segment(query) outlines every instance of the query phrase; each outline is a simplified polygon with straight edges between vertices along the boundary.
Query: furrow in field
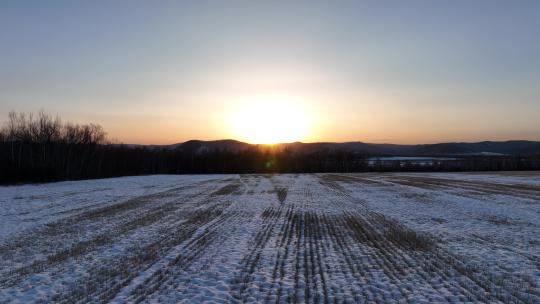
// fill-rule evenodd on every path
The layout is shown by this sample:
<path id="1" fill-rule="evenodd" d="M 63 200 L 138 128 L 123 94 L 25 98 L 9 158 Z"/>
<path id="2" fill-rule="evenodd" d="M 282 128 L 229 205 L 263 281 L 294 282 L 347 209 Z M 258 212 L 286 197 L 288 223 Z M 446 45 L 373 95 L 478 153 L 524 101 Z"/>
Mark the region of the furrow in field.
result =
<path id="1" fill-rule="evenodd" d="M 237 274 L 232 281 L 232 288 L 231 293 L 234 299 L 241 301 L 247 301 L 249 298 L 249 288 L 255 278 L 255 274 L 263 255 L 263 250 L 274 233 L 276 226 L 283 225 L 282 220 L 282 215 L 288 211 L 286 209 L 283 204 L 278 207 L 269 207 L 264 210 L 261 215 L 263 220 L 258 231 L 251 242 L 249 250 L 242 259 L 240 263 L 240 268 Z"/>
<path id="2" fill-rule="evenodd" d="M 458 273 L 454 271 L 452 280 L 445 280 L 452 283 L 437 284 L 431 277 L 445 278 L 441 270 L 432 265 L 441 264 L 449 268 L 454 264 L 442 263 L 446 260 L 441 260 L 434 264 L 432 259 L 438 259 L 437 255 L 430 251 L 439 249 L 429 240 L 409 229 L 379 214 L 363 209 L 361 205 L 359 214 L 349 213 L 346 220 L 348 226 L 346 230 L 354 232 L 357 243 L 363 243 L 375 249 L 370 255 L 371 260 L 369 264 L 378 266 L 377 268 L 383 271 L 385 278 L 380 277 L 376 280 L 380 283 L 388 280 L 390 286 L 400 286 L 402 281 L 407 280 L 406 273 L 414 274 L 415 280 L 419 280 L 423 287 L 429 286 L 442 294 L 452 294 L 462 300 L 473 299 L 485 299 L 489 291 L 487 284 L 479 285 L 480 280 L 472 280 L 468 277 L 463 277 L 463 273 Z M 389 295 L 383 292 L 376 292 L 384 297 L 380 300 L 384 302 L 394 300 L 395 295 Z M 464 289 L 457 281 L 468 280 L 476 283 Z M 424 269 L 422 265 L 430 265 L 431 274 Z M 403 298 L 406 294 L 407 290 L 397 290 Z M 479 288 L 485 291 L 481 294 L 472 295 Z M 490 300 L 503 300 L 491 296 Z M 346 196 L 337 196 L 337 200 Z M 453 298 L 445 298 L 449 301 Z"/>
<path id="3" fill-rule="evenodd" d="M 265 303 L 540 303 L 538 257 L 534 250 L 539 244 L 533 235 L 539 221 L 530 212 L 537 212 L 538 205 L 530 202 L 540 195 L 536 189 L 537 182 L 522 186 L 526 179 L 493 177 L 484 179 L 476 176 L 457 180 L 457 174 L 335 174 L 268 175 L 241 175 L 234 178 L 184 179 L 186 183 L 161 187 L 168 190 L 78 211 L 70 216 L 10 237 L 0 250 L 0 303 L 21 300 L 65 303 L 159 303 L 164 302 Z M 499 187 L 504 180 L 509 180 L 508 185 Z M 500 263 L 492 257 L 502 257 Z M 508 260 L 516 265 L 506 265 Z"/>
<path id="4" fill-rule="evenodd" d="M 140 272 L 159 260 L 165 255 L 174 247 L 179 245 L 188 240 L 200 229 L 222 215 L 223 209 L 223 204 L 217 206 L 212 203 L 210 206 L 198 209 L 174 227 L 169 227 L 166 233 L 153 242 L 141 247 L 138 246 L 131 248 L 129 256 L 125 256 L 110 260 L 96 266 L 88 271 L 92 281 L 84 283 L 82 291 L 78 284 L 74 284 L 75 288 L 68 290 L 63 294 L 57 296 L 53 299 L 55 302 L 66 303 L 81 301 L 85 302 L 89 301 L 106 302 L 113 298 L 119 291 L 130 283 Z"/>
<path id="5" fill-rule="evenodd" d="M 198 232 L 189 240 L 181 244 L 174 249 L 172 253 L 161 259 L 160 264 L 151 274 L 138 282 L 135 287 L 129 288 L 128 296 L 122 297 L 120 302 L 140 302 L 161 291 L 173 290 L 177 288 L 180 283 L 177 278 L 183 276 L 188 268 L 198 259 L 205 254 L 210 246 L 215 246 L 221 244 L 225 241 L 221 236 L 220 232 L 224 229 L 231 229 L 238 224 L 242 217 L 238 213 L 229 212 L 221 215 L 205 227 L 200 228 Z"/>
<path id="6" fill-rule="evenodd" d="M 33 231 L 26 235 L 4 246 L 0 252 L 5 262 L 14 262 L 23 258 L 32 262 L 13 270 L 8 275 L 0 277 L 0 282 L 7 286 L 12 286 L 30 275 L 54 268 L 71 259 L 76 259 L 111 244 L 142 227 L 151 225 L 158 221 L 166 221 L 179 202 L 175 200 L 165 200 L 179 194 L 184 188 L 172 190 L 126 201 L 115 205 L 97 209 L 77 216 L 49 224 L 37 231 Z M 45 255 L 44 259 L 33 259 L 28 256 L 37 257 Z M 186 196 L 195 196 L 201 193 L 196 193 Z M 53 246 L 64 242 L 63 246 Z M 93 229 L 89 227 L 99 227 L 102 229 Z M 143 213 L 142 209 L 147 209 Z M 37 241 L 32 243 L 32 239 Z M 144 214 L 141 218 L 140 214 Z"/>
<path id="7" fill-rule="evenodd" d="M 434 190 L 454 189 L 459 188 L 480 193 L 506 195 L 520 197 L 528 199 L 539 200 L 540 198 L 540 187 L 531 185 L 509 184 L 498 184 L 487 182 L 474 181 L 470 180 L 465 181 L 446 178 L 427 177 L 411 176 L 401 176 L 388 179 L 389 181 L 400 184 L 410 186 Z"/>
<path id="8" fill-rule="evenodd" d="M 201 197 L 201 188 L 206 192 L 204 184 L 197 184 L 193 191 L 187 191 L 188 187 L 183 187 L 164 193 L 160 193 L 143 199 L 144 204 L 140 204 L 131 200 L 129 204 L 124 204 L 120 207 L 102 208 L 86 215 L 78 216 L 83 224 L 83 228 L 94 231 L 95 235 L 88 241 L 75 242 L 66 250 L 61 250 L 47 257 L 45 267 L 29 268 L 33 271 L 12 278 L 23 284 L 18 288 L 26 286 L 25 277 L 45 271 L 49 277 L 62 286 L 60 291 L 56 291 L 55 300 L 62 302 L 87 301 L 95 294 L 99 293 L 102 287 L 108 290 L 108 295 L 92 298 L 98 300 L 108 298 L 126 282 L 123 278 L 129 278 L 132 274 L 125 272 L 132 266 L 136 268 L 152 261 L 165 250 L 173 245 L 175 237 L 182 241 L 192 231 L 198 229 L 207 213 L 220 212 L 214 208 L 217 202 Z M 83 270 L 77 270 L 77 275 L 66 281 L 65 277 L 70 274 L 64 270 L 69 267 Z M 124 210 L 126 205 L 138 205 L 138 208 L 127 208 L 129 212 L 117 211 Z M 100 259 L 100 264 L 95 264 L 96 259 Z M 169 233 L 176 229 L 180 231 L 176 233 Z M 102 217 L 94 216 L 99 213 Z M 215 186 L 209 183 L 209 187 Z M 88 226 L 100 228 L 89 228 Z"/>
<path id="9" fill-rule="evenodd" d="M 49 255 L 51 250 L 62 248 L 69 248 L 70 245 L 75 245 L 81 236 L 89 238 L 93 232 L 102 232 L 95 227 L 105 227 L 113 229 L 116 226 L 122 226 L 139 217 L 139 213 L 141 209 L 151 207 L 157 210 L 175 199 L 181 193 L 187 197 L 201 194 L 200 189 L 194 193 L 187 192 L 184 194 L 187 189 L 195 189 L 198 187 L 205 187 L 204 183 L 200 183 L 182 187 L 149 195 L 138 197 L 112 205 L 87 211 L 83 213 L 50 223 L 29 232 L 19 235 L 15 238 L 8 240 L 0 246 L 0 257 L 2 262 L 17 263 L 20 259 L 25 261 L 32 260 L 32 255 Z"/>

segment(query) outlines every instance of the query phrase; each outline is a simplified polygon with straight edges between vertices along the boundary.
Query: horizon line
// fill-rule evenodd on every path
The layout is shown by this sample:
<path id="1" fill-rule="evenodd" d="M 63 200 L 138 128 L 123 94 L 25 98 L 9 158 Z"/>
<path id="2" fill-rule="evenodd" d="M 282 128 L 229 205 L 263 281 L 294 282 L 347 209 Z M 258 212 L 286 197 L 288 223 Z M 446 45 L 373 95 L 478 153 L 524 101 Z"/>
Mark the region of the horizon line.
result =
<path id="1" fill-rule="evenodd" d="M 397 143 L 386 142 L 380 143 L 359 141 L 324 141 L 306 142 L 298 141 L 290 142 L 268 143 L 252 143 L 240 140 L 229 138 L 222 139 L 207 140 L 197 139 L 192 139 L 181 142 L 179 142 L 168 144 L 150 144 L 128 143 L 121 142 L 117 143 L 109 143 L 115 145 L 160 146 L 166 146 L 179 145 L 194 141 L 205 142 L 233 141 L 236 142 L 255 146 L 259 145 L 270 146 L 292 144 L 336 144 L 359 143 L 373 145 L 388 145 L 405 146 L 426 145 L 449 144 L 465 144 L 486 143 L 490 142 L 493 143 L 516 142 L 539 142 L 540 144 L 540 139 L 536 140 L 520 139 L 492 140 L 466 141 L 451 141 L 427 143 L 395 144 Z"/>

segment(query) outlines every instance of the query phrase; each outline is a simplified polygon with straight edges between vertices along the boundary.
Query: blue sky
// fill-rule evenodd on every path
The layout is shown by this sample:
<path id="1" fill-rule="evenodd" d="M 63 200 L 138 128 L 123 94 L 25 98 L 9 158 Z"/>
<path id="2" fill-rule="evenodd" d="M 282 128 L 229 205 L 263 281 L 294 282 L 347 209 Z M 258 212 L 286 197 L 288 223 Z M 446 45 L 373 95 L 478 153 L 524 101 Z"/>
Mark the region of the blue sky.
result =
<path id="1" fill-rule="evenodd" d="M 125 142 L 150 143 L 170 143 L 193 139 L 235 138 L 239 135 L 226 122 L 247 103 L 271 96 L 282 106 L 284 99 L 296 103 L 294 109 L 304 109 L 312 122 L 302 141 L 353 141 L 411 143 L 515 139 L 540 140 L 540 47 L 540 1 L 474 1 L 0 1 L 0 121 L 10 110 L 35 111 L 42 109 L 70 120 L 101 123 L 112 138 Z"/>

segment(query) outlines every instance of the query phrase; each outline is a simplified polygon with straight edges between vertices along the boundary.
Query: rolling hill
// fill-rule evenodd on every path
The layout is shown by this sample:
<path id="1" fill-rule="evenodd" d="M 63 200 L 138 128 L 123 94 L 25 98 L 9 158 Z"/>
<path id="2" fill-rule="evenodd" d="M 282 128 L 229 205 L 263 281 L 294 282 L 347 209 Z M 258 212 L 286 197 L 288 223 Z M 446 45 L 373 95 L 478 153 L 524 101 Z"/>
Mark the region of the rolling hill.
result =
<path id="1" fill-rule="evenodd" d="M 323 151 L 339 151 L 357 153 L 376 156 L 450 156 L 483 155 L 487 156 L 502 155 L 521 155 L 525 156 L 536 155 L 540 155 L 540 142 L 536 141 L 515 140 L 505 141 L 459 142 L 442 143 L 432 144 L 405 145 L 391 144 L 381 144 L 358 142 L 346 142 L 342 143 L 328 142 L 304 143 L 300 142 L 276 144 L 271 146 L 265 145 L 256 145 L 230 139 L 209 141 L 193 140 L 171 145 L 156 146 L 156 145 L 146 147 L 172 149 L 185 152 L 203 153 L 218 150 L 224 150 L 236 152 L 252 148 L 263 148 L 281 150 L 285 149 L 297 153 L 313 153 Z"/>

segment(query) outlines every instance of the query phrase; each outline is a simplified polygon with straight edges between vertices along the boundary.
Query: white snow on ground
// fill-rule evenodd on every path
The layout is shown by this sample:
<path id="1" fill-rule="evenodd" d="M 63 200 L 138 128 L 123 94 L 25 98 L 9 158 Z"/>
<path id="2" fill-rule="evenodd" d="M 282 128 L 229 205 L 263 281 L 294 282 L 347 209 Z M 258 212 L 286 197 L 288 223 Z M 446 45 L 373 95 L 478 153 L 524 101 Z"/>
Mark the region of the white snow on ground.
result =
<path id="1" fill-rule="evenodd" d="M 185 176 L 156 175 L 151 177 L 130 177 L 93 180 L 60 182 L 56 183 L 0 187 L 0 241 L 20 231 L 76 214 L 83 211 L 101 207 L 134 197 L 151 194 L 196 181 L 223 178 L 224 176 L 201 175 Z"/>
<path id="2" fill-rule="evenodd" d="M 410 302 L 418 303 L 449 302 L 540 303 L 540 172 L 503 172 L 499 173 L 448 173 L 253 175 L 146 176 L 18 186 L 0 187 L 0 303 L 56 302 L 63 303 L 91 302 L 210 303 L 237 302 L 334 302 L 387 303 Z"/>

